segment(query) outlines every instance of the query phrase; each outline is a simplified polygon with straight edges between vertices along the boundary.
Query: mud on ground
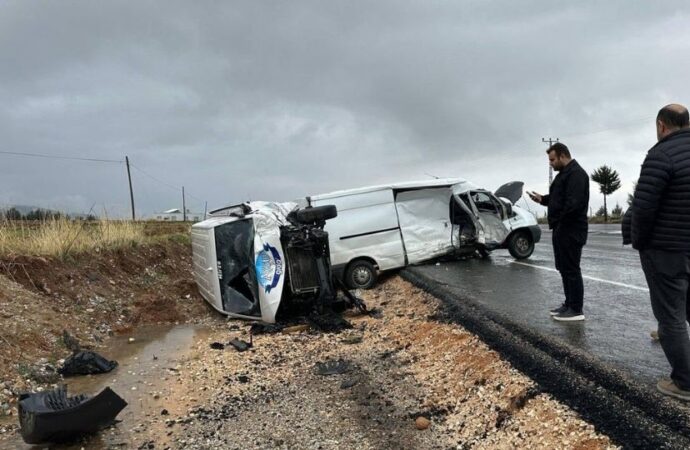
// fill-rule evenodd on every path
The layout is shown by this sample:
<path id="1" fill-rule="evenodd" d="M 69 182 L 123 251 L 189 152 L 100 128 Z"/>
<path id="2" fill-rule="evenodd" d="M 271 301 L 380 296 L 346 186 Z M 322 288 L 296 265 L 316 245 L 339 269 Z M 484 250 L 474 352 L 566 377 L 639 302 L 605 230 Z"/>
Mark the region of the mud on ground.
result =
<path id="1" fill-rule="evenodd" d="M 191 274 L 191 254 L 187 236 L 174 235 L 158 239 L 150 244 L 74 256 L 67 259 L 21 256 L 0 258 L 0 415 L 12 413 L 16 414 L 14 393 L 29 390 L 60 379 L 52 370 L 60 359 L 69 356 L 70 352 L 62 342 L 62 332 L 67 329 L 83 346 L 97 349 L 100 344 L 110 336 L 143 324 L 196 322 L 214 319 L 198 293 Z"/>
<path id="2" fill-rule="evenodd" d="M 191 257 L 188 242 L 166 238 L 157 244 L 60 261 L 38 258 L 18 258 L 0 261 L 4 276 L 0 276 L 0 373 L 6 411 L 13 414 L 0 423 L 6 432 L 0 435 L 0 444 L 18 440 L 14 396 L 17 391 L 51 386 L 56 379 L 35 380 L 29 371 L 41 357 L 48 366 L 69 354 L 59 338 L 65 327 L 82 342 L 99 350 L 124 333 L 145 324 L 194 322 L 204 324 L 194 343 L 159 370 L 137 373 L 137 391 L 120 392 L 140 414 L 78 443 L 76 448 L 147 448 L 201 449 L 302 448 L 308 449 L 453 448 L 548 448 L 593 449 L 613 447 L 609 439 L 545 393 L 466 330 L 434 320 L 441 303 L 395 276 L 362 295 L 368 305 L 381 311 L 380 317 L 347 315 L 354 328 L 332 335 L 297 326 L 278 333 L 254 336 L 252 349 L 241 353 L 230 347 L 218 351 L 210 348 L 212 342 L 226 343 L 233 338 L 249 341 L 248 322 L 223 319 L 204 305 L 191 278 Z M 314 369 L 317 363 L 342 359 L 350 364 L 347 373 L 326 376 L 318 375 Z M 134 370 L 125 364 L 113 376 L 121 378 Z"/>

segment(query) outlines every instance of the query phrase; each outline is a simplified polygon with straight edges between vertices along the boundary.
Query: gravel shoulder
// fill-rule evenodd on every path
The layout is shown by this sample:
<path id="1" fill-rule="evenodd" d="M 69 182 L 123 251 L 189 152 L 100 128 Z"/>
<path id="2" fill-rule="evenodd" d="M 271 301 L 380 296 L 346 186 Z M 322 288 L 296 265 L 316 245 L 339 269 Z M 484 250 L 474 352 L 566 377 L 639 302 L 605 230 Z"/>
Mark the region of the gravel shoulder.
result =
<path id="1" fill-rule="evenodd" d="M 348 315 L 353 328 L 337 334 L 326 334 L 307 330 L 258 335 L 251 350 L 239 353 L 232 348 L 211 350 L 210 342 L 225 342 L 233 338 L 248 340 L 248 328 L 245 322 L 230 321 L 195 344 L 174 382 L 178 384 L 176 391 L 196 400 L 185 410 L 178 408 L 176 413 L 154 418 L 144 433 L 157 448 L 227 449 L 276 448 L 331 449 L 430 448 L 546 448 L 593 449 L 616 448 L 611 442 L 571 410 L 544 393 L 529 379 L 515 370 L 473 335 L 456 326 L 436 322 L 433 317 L 440 306 L 439 301 L 395 276 L 363 296 L 368 305 L 382 310 L 382 318 Z M 322 376 L 315 373 L 314 366 L 321 361 L 341 359 L 350 363 L 351 371 L 342 374 Z"/>
<path id="2" fill-rule="evenodd" d="M 172 240 L 149 246 L 62 261 L 26 257 L 2 261 L 6 276 L 0 276 L 0 330 L 1 387 L 0 448 L 20 448 L 16 412 L 16 393 L 49 388 L 63 381 L 54 372 L 54 366 L 68 354 L 59 337 L 65 328 L 84 345 L 110 356 L 109 352 L 128 345 L 126 336 L 151 324 L 164 324 L 174 331 L 193 323 L 196 331 L 185 334 L 186 344 L 165 350 L 142 346 L 141 353 L 123 356 L 115 373 L 96 377 L 103 386 L 116 381 L 125 388 L 117 390 L 130 404 L 118 424 L 82 441 L 58 448 L 250 449 L 255 448 L 346 449 L 415 448 L 423 449 L 474 448 L 545 448 L 594 449 L 615 448 L 612 442 L 574 412 L 544 392 L 471 333 L 457 325 L 438 320 L 441 301 L 397 277 L 388 278 L 375 289 L 360 293 L 369 306 L 380 311 L 378 317 L 346 313 L 353 327 L 336 334 L 316 331 L 306 326 L 290 327 L 277 333 L 254 335 L 252 349 L 241 353 L 230 347 L 214 351 L 210 343 L 225 343 L 234 338 L 249 341 L 249 322 L 223 319 L 204 305 L 192 283 L 190 250 L 185 243 Z M 325 376 L 316 373 L 315 365 L 327 361 L 345 360 L 348 369 L 345 373 Z"/>

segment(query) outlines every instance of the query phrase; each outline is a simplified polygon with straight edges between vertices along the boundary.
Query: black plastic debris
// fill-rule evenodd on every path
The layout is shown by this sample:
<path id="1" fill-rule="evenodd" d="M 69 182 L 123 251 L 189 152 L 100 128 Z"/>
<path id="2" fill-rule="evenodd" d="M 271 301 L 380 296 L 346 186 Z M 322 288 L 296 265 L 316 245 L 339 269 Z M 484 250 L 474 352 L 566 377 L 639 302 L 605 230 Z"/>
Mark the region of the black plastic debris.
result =
<path id="1" fill-rule="evenodd" d="M 218 342 L 214 342 L 210 344 L 210 348 L 216 350 L 223 350 L 225 347 L 226 346 L 222 343 Z"/>
<path id="2" fill-rule="evenodd" d="M 58 368 L 59 373 L 66 377 L 78 375 L 98 374 L 109 372 L 118 366 L 118 362 L 105 359 L 100 355 L 92 351 L 79 351 L 66 359 L 62 367 Z"/>
<path id="3" fill-rule="evenodd" d="M 345 379 L 347 380 L 343 380 L 340 385 L 340 389 L 347 389 L 352 387 L 356 385 L 358 381 L 355 379 Z"/>
<path id="4" fill-rule="evenodd" d="M 382 319 L 383 317 L 383 313 L 381 309 L 379 308 L 372 308 L 367 311 L 367 315 L 373 318 L 378 319 Z"/>
<path id="5" fill-rule="evenodd" d="M 282 324 L 277 324 L 255 323 L 250 326 L 250 334 L 253 335 L 268 334 L 272 334 L 280 332 L 286 326 Z"/>
<path id="6" fill-rule="evenodd" d="M 314 368 L 316 374 L 319 375 L 326 376 L 346 373 L 351 371 L 352 369 L 350 362 L 342 359 L 336 360 L 327 360 L 323 362 L 317 362 Z"/>
<path id="7" fill-rule="evenodd" d="M 308 321 L 313 328 L 322 332 L 329 333 L 337 333 L 345 329 L 349 329 L 353 328 L 351 323 L 338 314 L 332 311 L 326 311 L 320 314 L 313 314 L 308 317 Z"/>
<path id="8" fill-rule="evenodd" d="M 239 375 L 237 378 L 237 379 L 240 383 L 245 384 L 249 382 L 250 380 L 250 378 L 246 375 Z"/>
<path id="9" fill-rule="evenodd" d="M 228 342 L 228 346 L 229 345 L 233 347 L 239 352 L 243 352 L 247 350 L 253 346 L 252 342 L 245 342 L 245 341 L 234 338 Z"/>
<path id="10" fill-rule="evenodd" d="M 68 397 L 66 386 L 61 386 L 54 390 L 35 393 L 25 393 L 20 395 L 18 408 L 21 434 L 24 441 L 29 444 L 38 444 L 52 442 L 62 442 L 69 441 L 84 434 L 93 433 L 113 423 L 117 415 L 127 406 L 126 402 L 108 387 L 92 398 L 84 394 Z"/>

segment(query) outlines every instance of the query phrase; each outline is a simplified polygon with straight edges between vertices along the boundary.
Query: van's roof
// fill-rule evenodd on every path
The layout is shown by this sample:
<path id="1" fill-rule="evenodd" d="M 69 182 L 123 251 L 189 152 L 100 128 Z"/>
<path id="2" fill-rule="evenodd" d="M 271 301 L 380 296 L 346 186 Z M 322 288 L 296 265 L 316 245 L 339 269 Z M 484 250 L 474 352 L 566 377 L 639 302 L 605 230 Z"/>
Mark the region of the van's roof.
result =
<path id="1" fill-rule="evenodd" d="M 394 183 L 372 186 L 343 190 L 310 196 L 309 198 L 313 200 L 321 200 L 351 195 L 378 191 L 392 189 L 396 190 L 401 189 L 430 188 L 437 187 L 445 187 L 468 182 L 464 179 L 460 178 L 438 178 L 438 179 L 404 182 Z"/>

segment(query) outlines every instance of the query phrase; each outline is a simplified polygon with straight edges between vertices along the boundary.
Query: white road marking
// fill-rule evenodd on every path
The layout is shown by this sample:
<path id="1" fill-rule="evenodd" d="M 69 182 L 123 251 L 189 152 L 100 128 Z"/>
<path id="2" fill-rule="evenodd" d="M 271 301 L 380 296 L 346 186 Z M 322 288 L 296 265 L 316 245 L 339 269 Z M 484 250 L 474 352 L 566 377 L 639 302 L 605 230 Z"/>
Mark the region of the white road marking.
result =
<path id="1" fill-rule="evenodd" d="M 622 287 L 645 292 L 649 292 L 648 288 L 633 285 L 612 281 L 589 276 L 583 274 L 583 279 L 587 279 L 590 280 L 609 284 Z M 512 263 L 526 266 L 548 271 L 554 272 L 558 272 L 556 269 L 535 265 L 517 261 L 512 261 Z"/>

